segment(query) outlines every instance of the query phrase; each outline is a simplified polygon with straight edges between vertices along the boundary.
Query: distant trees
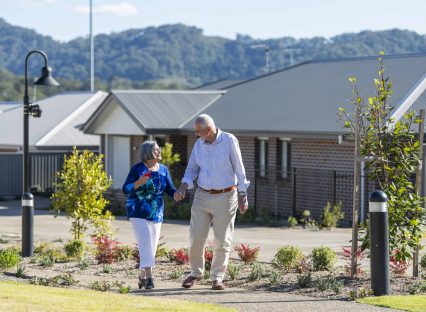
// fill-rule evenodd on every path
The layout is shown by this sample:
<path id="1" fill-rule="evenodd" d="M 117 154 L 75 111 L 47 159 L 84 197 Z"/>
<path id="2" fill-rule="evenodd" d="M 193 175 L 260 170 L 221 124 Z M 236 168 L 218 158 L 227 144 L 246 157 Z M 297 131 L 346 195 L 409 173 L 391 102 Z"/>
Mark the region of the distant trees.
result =
<path id="1" fill-rule="evenodd" d="M 275 39 L 259 40 L 240 34 L 233 40 L 219 37 L 205 36 L 201 29 L 180 24 L 133 29 L 117 33 L 97 35 L 95 39 L 95 69 L 98 89 L 121 88 L 163 88 L 176 87 L 181 88 L 192 87 L 224 78 L 239 79 L 249 78 L 263 73 L 265 58 L 263 50 L 250 48 L 255 44 L 266 44 L 270 50 L 270 66 L 272 71 L 290 66 L 290 55 L 289 48 L 293 48 L 292 55 L 295 64 L 312 59 L 348 57 L 374 55 L 381 50 L 386 50 L 388 54 L 415 53 L 426 52 L 426 36 L 405 30 L 394 29 L 385 31 L 367 31 L 339 35 L 329 39 L 322 37 L 296 39 L 289 36 Z M 55 40 L 50 37 L 37 34 L 34 30 L 13 26 L 0 18 L 0 67 L 9 72 L 0 82 L 0 100 L 20 98 L 22 94 L 20 78 L 9 74 L 22 75 L 25 56 L 28 51 L 35 48 L 44 50 L 48 53 L 50 66 L 53 68 L 55 76 L 63 81 L 64 90 L 74 90 L 89 89 L 89 43 L 87 38 L 80 37 L 64 43 Z M 30 75 L 37 75 L 42 61 L 36 58 L 30 62 Z M 62 91 L 58 90 L 40 90 L 40 96 L 53 92 Z"/>

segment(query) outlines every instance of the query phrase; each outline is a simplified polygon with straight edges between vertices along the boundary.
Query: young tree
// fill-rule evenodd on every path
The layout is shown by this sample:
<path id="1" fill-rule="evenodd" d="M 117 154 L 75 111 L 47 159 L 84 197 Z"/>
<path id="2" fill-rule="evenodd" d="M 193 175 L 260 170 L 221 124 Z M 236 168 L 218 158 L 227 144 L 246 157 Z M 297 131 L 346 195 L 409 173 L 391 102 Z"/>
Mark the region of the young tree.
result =
<path id="1" fill-rule="evenodd" d="M 180 156 L 178 153 L 173 153 L 173 144 L 169 143 L 166 143 L 164 147 L 163 146 L 161 154 L 162 156 L 162 163 L 169 168 L 169 172 L 171 170 L 170 167 L 174 164 L 181 161 Z"/>
<path id="2" fill-rule="evenodd" d="M 71 230 L 75 239 L 80 239 L 90 224 L 95 228 L 95 232 L 101 235 L 106 234 L 110 231 L 110 222 L 113 217 L 110 211 L 104 210 L 108 202 L 102 195 L 108 188 L 112 182 L 104 170 L 104 166 L 102 161 L 103 155 L 98 156 L 87 150 L 80 152 L 74 146 L 72 155 L 68 157 L 65 156 L 63 169 L 57 173 L 58 181 L 56 185 L 56 190 L 52 197 L 53 210 L 58 213 L 64 211 L 67 215 L 67 217 L 73 219 Z"/>
<path id="3" fill-rule="evenodd" d="M 396 121 L 391 118 L 393 110 L 389 103 L 389 98 L 392 93 L 392 83 L 389 78 L 385 76 L 385 70 L 383 62 L 383 52 L 380 52 L 378 78 L 374 79 L 376 94 L 365 101 L 358 92 L 356 77 L 350 77 L 349 79 L 353 85 L 353 111 L 348 112 L 343 108 L 339 109 L 340 118 L 345 122 L 344 127 L 350 130 L 353 135 L 355 128 L 354 112 L 358 109 L 361 113 L 360 126 L 360 134 L 361 156 L 368 157 L 372 160 L 366 164 L 366 168 L 371 178 L 378 182 L 380 188 L 388 195 L 389 233 L 390 251 L 396 252 L 396 260 L 408 261 L 412 258 L 412 253 L 419 244 L 422 236 L 422 227 L 425 222 L 424 210 L 421 206 L 421 197 L 417 195 L 413 179 L 419 159 L 418 152 L 421 145 L 415 132 L 415 125 L 420 122 L 414 111 L 406 113 L 400 120 Z M 364 234 L 362 238 L 362 250 L 369 248 L 369 238 L 368 231 L 364 230 Z"/>

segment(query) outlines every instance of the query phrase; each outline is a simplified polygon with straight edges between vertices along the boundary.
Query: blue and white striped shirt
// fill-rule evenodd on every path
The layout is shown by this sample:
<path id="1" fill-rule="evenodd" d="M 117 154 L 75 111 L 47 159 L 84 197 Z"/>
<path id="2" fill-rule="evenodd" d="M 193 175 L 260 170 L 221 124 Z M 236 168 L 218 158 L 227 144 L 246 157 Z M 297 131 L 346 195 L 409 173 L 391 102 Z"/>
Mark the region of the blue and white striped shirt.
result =
<path id="1" fill-rule="evenodd" d="M 232 134 L 218 130 L 216 140 L 210 144 L 199 138 L 195 143 L 183 178 L 181 183 L 187 183 L 189 189 L 193 189 L 195 180 L 198 177 L 197 183 L 199 187 L 209 190 L 212 189 L 218 190 L 227 188 L 236 184 L 239 191 L 246 191 L 250 183 L 247 179 L 237 138 Z"/>

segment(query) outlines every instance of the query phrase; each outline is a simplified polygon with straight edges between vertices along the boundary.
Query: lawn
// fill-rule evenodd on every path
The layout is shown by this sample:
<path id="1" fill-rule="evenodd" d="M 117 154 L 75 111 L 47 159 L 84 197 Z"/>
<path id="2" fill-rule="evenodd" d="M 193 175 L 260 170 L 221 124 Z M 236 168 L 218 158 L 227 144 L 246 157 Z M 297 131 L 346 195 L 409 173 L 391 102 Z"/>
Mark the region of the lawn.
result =
<path id="1" fill-rule="evenodd" d="M 209 304 L 196 303 L 184 301 L 150 298 L 144 296 L 140 296 L 97 292 L 97 291 L 74 289 L 57 288 L 31 285 L 13 282 L 0 282 L 0 311 L 64 311 L 124 311 L 128 312 L 135 311 L 215 311 L 222 312 L 235 310 Z"/>
<path id="2" fill-rule="evenodd" d="M 406 296 L 391 296 L 371 297 L 360 299 L 359 298 L 358 302 L 383 307 L 389 308 L 398 309 L 411 312 L 422 312 L 426 311 L 426 295 L 408 295 Z"/>

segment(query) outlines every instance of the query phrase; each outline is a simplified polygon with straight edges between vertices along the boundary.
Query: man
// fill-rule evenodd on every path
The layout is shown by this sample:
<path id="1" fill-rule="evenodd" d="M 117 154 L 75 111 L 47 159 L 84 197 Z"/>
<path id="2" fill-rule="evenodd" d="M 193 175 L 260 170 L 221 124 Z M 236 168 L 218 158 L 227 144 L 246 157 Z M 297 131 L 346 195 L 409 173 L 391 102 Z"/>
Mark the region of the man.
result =
<path id="1" fill-rule="evenodd" d="M 225 289 L 223 282 L 225 275 L 230 253 L 236 213 L 238 207 L 242 215 L 248 210 L 247 189 L 251 182 L 247 181 L 238 141 L 234 135 L 222 131 L 216 127 L 214 121 L 210 116 L 204 114 L 195 119 L 195 132 L 198 137 L 193 148 L 181 185 L 174 197 L 175 201 L 180 201 L 185 197 L 187 189 L 193 188 L 196 178 L 198 187 L 196 191 L 191 210 L 189 256 L 191 269 L 191 273 L 183 282 L 182 287 L 187 288 L 192 287 L 196 281 L 202 279 L 204 268 L 204 248 L 210 226 L 212 224 L 214 235 L 214 254 L 211 267 L 211 273 L 212 289 L 217 290 Z"/>

